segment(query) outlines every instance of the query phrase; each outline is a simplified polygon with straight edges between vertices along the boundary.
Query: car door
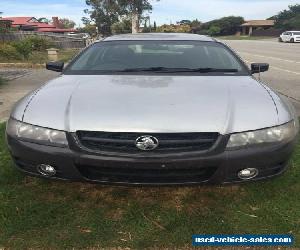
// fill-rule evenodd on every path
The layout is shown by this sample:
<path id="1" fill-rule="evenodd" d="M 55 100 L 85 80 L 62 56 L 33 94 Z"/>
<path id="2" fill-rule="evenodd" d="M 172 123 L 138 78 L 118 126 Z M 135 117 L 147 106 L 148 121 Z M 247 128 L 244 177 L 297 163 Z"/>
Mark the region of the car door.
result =
<path id="1" fill-rule="evenodd" d="M 286 38 L 286 42 L 290 42 L 290 41 L 292 37 L 292 33 L 291 32 L 287 32 Z"/>
<path id="2" fill-rule="evenodd" d="M 284 32 L 283 34 L 282 32 L 281 38 L 284 43 L 286 40 L 286 33 L 288 32 Z"/>

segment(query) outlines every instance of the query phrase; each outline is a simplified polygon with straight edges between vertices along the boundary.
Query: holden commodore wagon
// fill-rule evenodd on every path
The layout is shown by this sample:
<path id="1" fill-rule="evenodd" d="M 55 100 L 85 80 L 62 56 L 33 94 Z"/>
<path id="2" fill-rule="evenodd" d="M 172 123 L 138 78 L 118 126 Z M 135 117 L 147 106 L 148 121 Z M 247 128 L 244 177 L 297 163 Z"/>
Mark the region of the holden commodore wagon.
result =
<path id="1" fill-rule="evenodd" d="M 49 62 L 46 69 L 62 72 L 60 76 L 48 82 L 19 101 L 13 110 L 7 125 L 7 140 L 12 157 L 18 168 L 27 174 L 54 179 L 119 184 L 163 185 L 213 183 L 230 183 L 264 179 L 279 175 L 286 170 L 298 133 L 298 120 L 291 104 L 257 79 L 252 74 L 268 71 L 269 65 L 265 63 L 253 63 L 250 68 L 226 45 L 210 37 L 191 34 L 157 34 L 114 35 L 93 44 L 84 50 L 65 67 L 62 62 Z"/>

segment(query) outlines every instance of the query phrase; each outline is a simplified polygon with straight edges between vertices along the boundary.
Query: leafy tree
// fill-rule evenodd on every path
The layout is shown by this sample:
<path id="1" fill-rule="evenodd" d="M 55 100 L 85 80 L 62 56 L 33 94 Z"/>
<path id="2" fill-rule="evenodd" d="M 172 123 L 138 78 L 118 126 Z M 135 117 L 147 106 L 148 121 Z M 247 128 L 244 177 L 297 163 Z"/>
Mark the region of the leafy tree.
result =
<path id="1" fill-rule="evenodd" d="M 182 20 L 178 22 L 178 24 L 183 25 L 191 25 L 191 21 L 189 20 Z"/>
<path id="2" fill-rule="evenodd" d="M 91 16 L 89 21 L 94 21 L 100 32 L 105 35 L 110 34 L 111 34 L 111 25 L 119 21 L 119 17 L 122 13 L 121 14 L 121 9 L 117 1 L 118 0 L 86 0 L 86 4 L 91 7 L 91 10 L 87 9 L 83 11 Z M 88 18 L 84 21 L 88 22 Z"/>
<path id="3" fill-rule="evenodd" d="M 216 36 L 220 34 L 221 30 L 222 29 L 218 26 L 210 26 L 209 30 L 207 31 L 208 35 L 212 36 Z"/>
<path id="4" fill-rule="evenodd" d="M 196 20 L 192 20 L 190 24 L 192 32 L 195 33 L 197 33 L 201 30 L 202 24 L 198 19 L 194 19 Z"/>
<path id="5" fill-rule="evenodd" d="M 201 30 L 197 33 L 203 34 L 208 33 L 208 35 L 211 31 L 216 32 L 216 28 L 217 26 L 220 30 L 218 33 L 218 35 L 232 35 L 236 33 L 239 29 L 241 24 L 244 23 L 244 19 L 243 17 L 235 16 L 229 16 L 227 17 L 222 17 L 224 18 L 214 20 L 203 24 Z M 211 30 L 209 29 L 212 27 L 215 27 Z"/>
<path id="6" fill-rule="evenodd" d="M 132 29 L 131 20 L 127 18 L 128 19 L 125 19 L 119 22 L 117 22 L 113 24 L 112 23 L 111 30 L 114 35 L 115 34 L 131 33 L 131 27 Z"/>
<path id="7" fill-rule="evenodd" d="M 91 10 L 85 10 L 85 14 L 86 13 L 90 15 L 90 20 L 94 21 L 101 32 L 101 33 L 108 34 L 112 33 L 111 27 L 113 24 L 121 21 L 121 17 L 125 16 L 130 17 L 134 20 L 136 16 L 137 23 L 133 24 L 137 27 L 139 24 L 139 20 L 144 12 L 152 10 L 152 6 L 149 0 L 86 0 L 86 4 L 91 7 Z"/>
<path id="8" fill-rule="evenodd" d="M 59 22 L 62 28 L 69 29 L 71 29 L 75 27 L 76 23 L 73 21 L 67 18 L 63 18 L 59 19 Z"/>
<path id="9" fill-rule="evenodd" d="M 279 14 L 272 17 L 269 19 L 274 19 L 275 21 L 275 27 L 277 28 L 289 30 L 287 29 L 300 29 L 300 5 L 298 4 L 294 5 L 290 5 L 288 10 L 284 10 L 279 13 Z"/>
<path id="10" fill-rule="evenodd" d="M 87 33 L 91 36 L 94 37 L 97 33 L 96 25 L 90 24 L 92 23 L 88 23 L 83 27 L 81 27 L 77 29 L 79 31 L 77 32 L 83 33 Z"/>
<path id="11" fill-rule="evenodd" d="M 44 17 L 39 18 L 38 19 L 37 18 L 38 22 L 50 24 L 48 23 L 52 22 L 48 19 Z"/>

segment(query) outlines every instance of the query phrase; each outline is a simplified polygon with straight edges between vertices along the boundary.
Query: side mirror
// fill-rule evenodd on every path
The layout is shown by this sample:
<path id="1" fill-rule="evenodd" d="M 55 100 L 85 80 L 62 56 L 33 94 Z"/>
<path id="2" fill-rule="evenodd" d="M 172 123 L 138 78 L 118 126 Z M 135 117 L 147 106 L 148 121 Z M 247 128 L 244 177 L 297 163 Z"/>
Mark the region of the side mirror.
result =
<path id="1" fill-rule="evenodd" d="M 269 70 L 269 64 L 267 63 L 252 63 L 251 66 L 251 72 L 252 74 L 264 72 Z"/>
<path id="2" fill-rule="evenodd" d="M 64 67 L 64 62 L 58 61 L 54 62 L 48 62 L 46 65 L 46 69 L 49 70 L 57 72 L 62 72 Z"/>

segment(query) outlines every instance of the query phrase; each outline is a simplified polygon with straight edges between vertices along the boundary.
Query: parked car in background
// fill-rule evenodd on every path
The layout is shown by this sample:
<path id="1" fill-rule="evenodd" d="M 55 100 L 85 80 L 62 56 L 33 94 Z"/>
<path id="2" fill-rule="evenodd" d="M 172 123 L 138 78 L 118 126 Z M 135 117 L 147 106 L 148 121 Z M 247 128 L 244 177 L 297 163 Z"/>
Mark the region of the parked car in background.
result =
<path id="1" fill-rule="evenodd" d="M 289 42 L 291 43 L 300 42 L 300 31 L 287 31 L 283 33 L 282 33 L 279 38 L 279 42 Z"/>
<path id="2" fill-rule="evenodd" d="M 294 148 L 298 131 L 298 119 L 290 103 L 255 78 L 253 74 L 268 71 L 269 65 L 265 63 L 253 63 L 250 68 L 225 44 L 209 37 L 192 34 L 149 34 L 123 35 L 110 37 L 94 43 L 85 50 L 64 68 L 63 62 L 52 62 L 47 64 L 47 69 L 62 72 L 60 76 L 23 98 L 15 107 L 7 124 L 7 140 L 11 154 L 17 166 L 27 174 L 56 179 L 87 181 L 103 183 L 161 185 L 211 183 L 229 183 L 263 179 L 279 175 L 285 171 Z"/>

